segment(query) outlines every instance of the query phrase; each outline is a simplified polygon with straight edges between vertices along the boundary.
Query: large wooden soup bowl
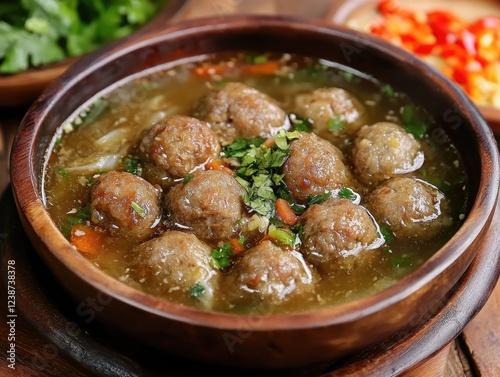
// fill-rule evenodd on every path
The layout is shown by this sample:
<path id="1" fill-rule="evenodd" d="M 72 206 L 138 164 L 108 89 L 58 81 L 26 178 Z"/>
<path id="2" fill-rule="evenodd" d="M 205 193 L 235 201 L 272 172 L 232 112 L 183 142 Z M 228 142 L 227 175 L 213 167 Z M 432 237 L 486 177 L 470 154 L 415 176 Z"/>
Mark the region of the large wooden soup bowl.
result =
<path id="1" fill-rule="evenodd" d="M 498 196 L 499 175 L 498 152 L 493 135 L 476 108 L 463 93 L 440 74 L 410 54 L 380 40 L 345 29 L 316 22 L 285 18 L 249 17 L 227 17 L 185 22 L 146 34 L 121 46 L 101 50 L 82 59 L 46 90 L 30 109 L 19 130 L 12 153 L 12 183 L 18 208 L 25 228 L 33 244 L 66 290 L 77 300 L 86 302 L 88 298 L 99 300 L 104 309 L 96 312 L 97 320 L 124 332 L 134 340 L 141 341 L 172 353 L 210 362 L 251 367 L 293 367 L 337 359 L 379 342 L 394 334 L 419 325 L 442 306 L 452 288 L 474 257 L 491 220 Z M 468 195 L 465 220 L 454 237 L 420 268 L 391 287 L 377 294 L 349 303 L 320 310 L 287 315 L 271 315 L 249 316 L 200 311 L 157 298 L 132 288 L 105 274 L 76 251 L 55 226 L 45 209 L 41 191 L 41 179 L 46 151 L 57 127 L 81 105 L 101 91 L 132 75 L 160 66 L 173 66 L 187 59 L 200 59 L 208 53 L 245 51 L 294 53 L 333 61 L 372 76 L 406 93 L 438 120 L 439 128 L 431 136 L 436 144 L 443 143 L 447 134 L 463 156 L 468 178 Z"/>

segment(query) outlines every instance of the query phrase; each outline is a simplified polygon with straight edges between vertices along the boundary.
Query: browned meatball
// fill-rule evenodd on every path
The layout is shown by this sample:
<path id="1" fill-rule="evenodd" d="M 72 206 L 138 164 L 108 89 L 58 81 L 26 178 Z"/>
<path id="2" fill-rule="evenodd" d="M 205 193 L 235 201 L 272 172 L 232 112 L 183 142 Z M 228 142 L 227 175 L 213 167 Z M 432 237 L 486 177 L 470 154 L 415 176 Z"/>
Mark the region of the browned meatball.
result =
<path id="1" fill-rule="evenodd" d="M 309 118 L 313 121 L 312 130 L 317 134 L 327 139 L 335 142 L 340 140 L 342 135 L 350 136 L 356 133 L 366 123 L 366 111 L 364 107 L 357 98 L 347 91 L 339 88 L 321 88 L 310 92 L 297 95 L 294 99 L 291 111 L 304 118 Z M 332 119 L 338 119 L 341 123 L 342 127 L 329 128 Z"/>
<path id="2" fill-rule="evenodd" d="M 377 224 L 373 218 L 365 208 L 346 199 L 332 198 L 321 204 L 311 206 L 303 214 L 303 243 L 301 249 L 306 259 L 322 272 L 327 274 L 342 269 L 349 270 L 370 265 L 377 259 L 377 249 L 383 245 L 384 241 Z"/>
<path id="3" fill-rule="evenodd" d="M 193 299 L 191 290 L 197 285 L 201 288 L 198 297 L 203 306 L 211 307 L 218 284 L 219 274 L 210 264 L 210 258 L 211 248 L 200 240 L 195 235 L 176 231 L 167 231 L 160 236 L 145 242 L 134 248 L 130 254 L 134 255 L 130 274 L 150 293 L 171 299 L 183 303 L 192 303 Z"/>
<path id="4" fill-rule="evenodd" d="M 217 136 L 206 122 L 190 117 L 177 115 L 157 124 L 146 131 L 139 148 L 140 156 L 144 163 L 144 176 L 151 182 L 167 186 L 171 184 L 173 180 L 185 177 L 197 167 L 212 158 L 218 158 L 220 151 L 220 146 Z"/>
<path id="5" fill-rule="evenodd" d="M 355 183 L 349 170 L 344 163 L 343 156 L 341 152 L 329 142 L 316 136 L 315 134 L 302 133 L 300 138 L 292 142 L 290 148 L 290 155 L 283 166 L 284 180 L 290 191 L 294 199 L 300 202 L 305 202 L 307 198 L 340 188 L 347 186 L 354 187 Z"/>
<path id="6" fill-rule="evenodd" d="M 373 191 L 367 198 L 367 206 L 378 221 L 382 224 L 387 225 L 396 236 L 426 239 L 433 237 L 452 223 L 450 217 L 443 213 L 443 194 L 433 186 L 423 181 L 413 178 L 395 178 L 387 181 Z"/>
<path id="7" fill-rule="evenodd" d="M 297 297 L 310 295 L 314 293 L 315 276 L 303 259 L 301 253 L 294 251 L 284 250 L 269 241 L 264 241 L 255 247 L 247 251 L 232 269 L 226 283 L 230 288 L 228 295 L 230 301 L 235 304 L 244 304 L 265 302 L 267 304 L 276 305 Z"/>
<path id="8" fill-rule="evenodd" d="M 422 166 L 424 160 L 424 156 L 421 150 L 420 143 L 410 134 L 405 131 L 399 126 L 395 124 L 386 122 L 380 122 L 370 126 L 364 126 L 358 133 L 354 142 L 353 155 L 353 160 L 356 171 L 359 175 L 360 180 L 367 184 L 379 182 L 385 179 L 417 170 Z"/>
<path id="9" fill-rule="evenodd" d="M 236 136 L 240 136 L 244 138 L 250 138 L 260 136 L 268 136 L 273 135 L 286 126 L 287 118 L 285 113 L 272 98 L 261 92 L 255 89 L 238 82 L 232 82 L 217 91 L 210 93 L 201 103 L 195 113 L 196 116 L 211 123 L 217 133 L 221 136 L 221 140 L 223 144 L 230 144 Z"/>
<path id="10" fill-rule="evenodd" d="M 110 229 L 113 233 L 117 233 L 128 238 L 142 240 L 152 236 L 155 227 L 160 221 L 162 213 L 160 203 L 160 190 L 142 178 L 126 172 L 111 171 L 98 177 L 92 185 L 90 191 L 91 195 L 90 212 L 90 218 L 91 222 L 101 227 Z"/>
<path id="11" fill-rule="evenodd" d="M 214 170 L 195 172 L 192 180 L 184 184 L 182 183 L 172 188 L 166 196 L 166 205 L 169 210 L 171 219 L 177 223 L 190 228 L 200 239 L 215 241 L 226 240 L 236 235 L 241 226 L 241 220 L 245 215 L 245 207 L 242 197 L 246 190 L 229 174 Z"/>

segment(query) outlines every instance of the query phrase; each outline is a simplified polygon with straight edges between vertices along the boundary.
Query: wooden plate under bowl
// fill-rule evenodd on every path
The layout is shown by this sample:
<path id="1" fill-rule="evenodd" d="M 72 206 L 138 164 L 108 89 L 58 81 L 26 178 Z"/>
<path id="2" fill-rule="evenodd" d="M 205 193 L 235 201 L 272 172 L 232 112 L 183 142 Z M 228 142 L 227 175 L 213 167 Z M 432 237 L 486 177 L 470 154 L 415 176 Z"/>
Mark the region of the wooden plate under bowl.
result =
<path id="1" fill-rule="evenodd" d="M 500 0 L 479 0 L 473 2 L 469 0 L 422 0 L 418 1 L 410 0 L 399 0 L 400 3 L 403 7 L 417 10 L 442 9 L 449 10 L 466 20 L 472 20 L 489 15 L 500 16 Z M 338 24 L 344 25 L 356 30 L 367 32 L 369 23 L 381 18 L 376 9 L 379 0 L 340 0 L 334 2 L 327 13 L 326 20 Z M 477 106 L 495 134 L 500 136 L 500 109 L 489 106 L 479 105 Z"/>
<path id="2" fill-rule="evenodd" d="M 71 65 L 80 58 L 72 57 L 37 68 L 31 68 L 18 74 L 10 75 L 0 76 L 0 108 L 26 105 L 35 100 L 38 96 L 52 81 L 63 73 Z M 144 26 L 124 39 L 113 42 L 116 43 L 121 43 L 125 40 L 148 32 L 164 25 L 177 15 L 187 1 L 185 0 L 170 0 L 165 8 L 154 18 Z"/>

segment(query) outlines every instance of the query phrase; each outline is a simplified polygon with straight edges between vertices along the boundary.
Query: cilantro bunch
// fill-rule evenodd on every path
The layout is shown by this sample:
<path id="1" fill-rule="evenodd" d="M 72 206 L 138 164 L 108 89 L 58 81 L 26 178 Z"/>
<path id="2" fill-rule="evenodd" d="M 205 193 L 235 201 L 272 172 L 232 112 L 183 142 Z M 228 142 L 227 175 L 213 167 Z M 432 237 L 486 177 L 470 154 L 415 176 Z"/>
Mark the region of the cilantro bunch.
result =
<path id="1" fill-rule="evenodd" d="M 38 66 L 61 60 L 68 57 L 81 55 L 111 41 L 128 35 L 138 27 L 148 21 L 158 10 L 162 6 L 161 2 L 152 0 L 23 0 L 15 2 L 0 2 L 0 74 L 14 74 L 33 66 Z"/>

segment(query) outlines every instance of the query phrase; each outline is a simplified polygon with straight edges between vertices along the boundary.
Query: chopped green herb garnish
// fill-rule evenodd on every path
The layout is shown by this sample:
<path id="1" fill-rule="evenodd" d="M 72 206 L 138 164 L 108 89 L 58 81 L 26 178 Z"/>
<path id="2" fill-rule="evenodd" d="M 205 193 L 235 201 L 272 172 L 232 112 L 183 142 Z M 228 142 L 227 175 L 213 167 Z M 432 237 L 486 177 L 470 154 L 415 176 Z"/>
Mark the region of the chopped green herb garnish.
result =
<path id="1" fill-rule="evenodd" d="M 144 209 L 138 204 L 136 202 L 132 201 L 131 204 L 131 206 L 134 210 L 140 217 L 144 218 L 146 217 L 146 213 Z"/>
<path id="2" fill-rule="evenodd" d="M 217 83 L 217 86 L 222 88 L 223 87 L 227 86 L 228 82 L 226 81 L 221 81 Z"/>
<path id="3" fill-rule="evenodd" d="M 223 269 L 229 267 L 231 264 L 231 260 L 230 258 L 236 255 L 232 250 L 232 246 L 229 244 L 225 244 L 221 246 L 212 250 L 210 262 L 211 266 L 217 269 Z"/>
<path id="4" fill-rule="evenodd" d="M 129 156 L 125 156 L 122 160 L 123 170 L 132 174 L 137 175 L 139 174 L 141 169 L 139 157 Z"/>
<path id="5" fill-rule="evenodd" d="M 283 245 L 291 247 L 294 247 L 296 238 L 295 234 L 292 233 L 286 230 L 277 228 L 275 225 L 270 225 L 269 228 L 268 232 L 269 236 L 270 237 L 274 240 Z"/>
<path id="6" fill-rule="evenodd" d="M 389 258 L 390 262 L 393 267 L 404 268 L 408 268 L 412 266 L 413 264 L 413 260 L 411 257 L 407 256 L 393 256 Z"/>
<path id="7" fill-rule="evenodd" d="M 389 97 L 393 97 L 395 96 L 395 92 L 391 85 L 385 85 L 381 90 L 381 91 L 385 96 Z"/>
<path id="8" fill-rule="evenodd" d="M 264 55 L 258 55 L 260 56 L 255 56 L 253 59 L 253 63 L 256 64 L 260 64 L 264 63 L 268 61 L 268 58 Z"/>
<path id="9" fill-rule="evenodd" d="M 280 174 L 279 170 L 290 153 L 289 148 L 289 142 L 300 137 L 300 132 L 288 132 L 282 131 L 274 137 L 276 145 L 269 147 L 259 141 L 257 146 L 252 140 L 237 139 L 232 145 L 225 149 L 230 156 L 238 158 L 240 166 L 236 173 L 236 180 L 245 188 L 246 193 L 243 197 L 244 203 L 260 215 L 265 216 L 269 219 L 273 218 L 275 213 L 275 202 L 278 198 L 277 194 L 279 190 L 283 188 L 283 174 Z"/>
<path id="10" fill-rule="evenodd" d="M 61 177 L 66 178 L 69 176 L 69 172 L 62 168 L 56 168 L 55 170 L 56 174 L 60 175 Z"/>
<path id="11" fill-rule="evenodd" d="M 426 116 L 421 113 L 414 104 L 404 105 L 401 112 L 403 123 L 405 130 L 413 135 L 418 139 L 422 139 L 425 135 L 427 131 L 430 127 L 430 124 Z"/>
<path id="12" fill-rule="evenodd" d="M 390 247 L 386 245 L 386 246 L 383 247 L 383 251 L 386 252 L 392 252 Z"/>
<path id="13" fill-rule="evenodd" d="M 225 147 L 225 155 L 228 157 L 242 157 L 245 153 L 247 149 L 249 149 L 252 145 L 257 147 L 264 143 L 266 139 L 259 137 L 251 139 L 245 139 L 238 136 L 233 142 L 233 143 Z"/>
<path id="14" fill-rule="evenodd" d="M 297 237 L 301 240 L 303 239 L 304 225 L 302 222 L 299 222 L 290 229 L 295 233 L 296 233 Z"/>
<path id="15" fill-rule="evenodd" d="M 358 194 L 353 191 L 353 190 L 347 187 L 343 187 L 345 188 L 340 189 L 338 193 L 338 195 L 340 198 L 347 199 L 354 201 L 358 198 Z"/>
<path id="16" fill-rule="evenodd" d="M 391 230 L 387 227 L 380 227 L 380 231 L 385 240 L 385 242 L 388 246 L 389 245 L 394 241 L 395 237 Z"/>
<path id="17" fill-rule="evenodd" d="M 191 181 L 194 177 L 195 176 L 191 173 L 189 174 L 185 177 L 184 178 L 182 182 L 183 186 L 184 185 Z"/>
<path id="18" fill-rule="evenodd" d="M 424 137 L 427 131 L 428 127 L 426 124 L 422 123 L 416 123 L 412 124 L 409 124 L 405 125 L 405 130 L 415 136 L 416 138 L 421 139 Z"/>
<path id="19" fill-rule="evenodd" d="M 332 118 L 331 118 L 328 123 L 328 130 L 332 132 L 340 131 L 344 129 L 345 128 L 345 124 L 341 117 L 340 116 L 336 116 Z"/>
<path id="20" fill-rule="evenodd" d="M 238 239 L 238 243 L 241 245 L 245 245 L 248 241 L 248 237 L 247 237 L 243 235 Z"/>
<path id="21" fill-rule="evenodd" d="M 345 81 L 350 82 L 354 79 L 355 75 L 351 72 L 345 71 L 341 71 L 340 74 Z"/>
<path id="22" fill-rule="evenodd" d="M 66 216 L 64 224 L 61 227 L 61 231 L 65 237 L 69 237 L 71 230 L 73 226 L 81 224 L 90 218 L 90 206 L 89 204 L 83 207 L 82 207 L 77 210 L 73 210 Z"/>
<path id="23" fill-rule="evenodd" d="M 55 146 L 60 146 L 62 142 L 62 137 L 60 136 L 58 136 L 55 141 Z"/>
<path id="24" fill-rule="evenodd" d="M 311 130 L 313 122 L 310 118 L 304 118 L 300 117 L 295 114 L 290 114 L 290 120 L 293 126 L 296 131 L 305 132 L 311 132 Z"/>
<path id="25" fill-rule="evenodd" d="M 331 193 L 330 192 L 326 192 L 326 193 L 307 198 L 307 206 L 310 206 L 314 204 L 319 204 L 331 197 Z"/>
<path id="26" fill-rule="evenodd" d="M 325 65 L 321 64 L 314 64 L 298 70 L 294 74 L 294 78 L 298 80 L 319 81 L 326 80 L 330 74 L 329 67 Z"/>
<path id="27" fill-rule="evenodd" d="M 190 297 L 197 298 L 201 297 L 205 292 L 206 290 L 204 286 L 199 283 L 197 283 L 191 287 L 189 291 L 190 293 Z"/>

